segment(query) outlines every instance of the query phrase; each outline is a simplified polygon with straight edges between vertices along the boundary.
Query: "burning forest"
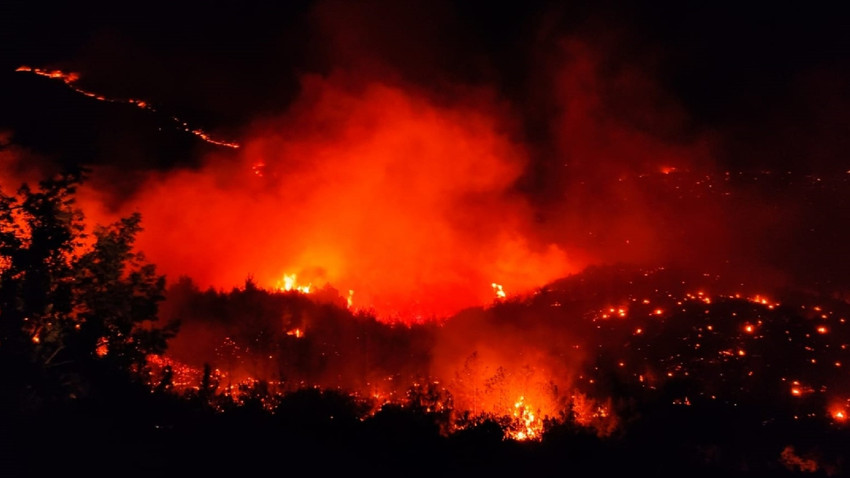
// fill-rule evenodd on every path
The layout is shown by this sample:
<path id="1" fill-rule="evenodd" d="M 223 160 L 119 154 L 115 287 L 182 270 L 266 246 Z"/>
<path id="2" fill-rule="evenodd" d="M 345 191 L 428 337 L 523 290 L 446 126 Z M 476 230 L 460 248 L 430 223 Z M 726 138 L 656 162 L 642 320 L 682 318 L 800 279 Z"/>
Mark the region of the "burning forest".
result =
<path id="1" fill-rule="evenodd" d="M 281 470 L 455 476 L 566 471 L 611 475 L 640 470 L 655 476 L 841 476 L 847 471 L 850 400 L 850 279 L 847 275 L 850 167 L 847 161 L 848 35 L 831 13 L 665 5 L 588 5 L 559 3 L 375 2 L 306 1 L 274 6 L 147 5 L 133 14 L 97 1 L 43 12 L 16 6 L 13 53 L 1 59 L 4 107 L 0 117 L 0 347 L 4 384 L 3 417 L 11 425 L 9 456 L 0 457 L 0 474 L 12 476 L 73 471 L 98 463 L 118 473 L 259 472 L 269 457 L 281 457 Z"/>

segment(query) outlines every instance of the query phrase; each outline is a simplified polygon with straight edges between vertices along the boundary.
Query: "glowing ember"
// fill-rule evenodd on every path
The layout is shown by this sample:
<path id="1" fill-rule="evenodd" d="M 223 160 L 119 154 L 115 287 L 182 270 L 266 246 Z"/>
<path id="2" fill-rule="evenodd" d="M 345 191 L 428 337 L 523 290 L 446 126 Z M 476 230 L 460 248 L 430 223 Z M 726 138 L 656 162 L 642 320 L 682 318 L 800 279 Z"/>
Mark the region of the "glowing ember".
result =
<path id="1" fill-rule="evenodd" d="M 100 357 L 103 357 L 107 355 L 109 351 L 108 346 L 108 342 L 105 337 L 101 337 L 98 341 L 95 351 L 96 355 Z"/>
<path id="2" fill-rule="evenodd" d="M 506 298 L 506 294 L 504 290 L 502 285 L 496 283 L 492 283 L 491 285 L 493 289 L 497 299 L 504 299 Z"/>
<path id="3" fill-rule="evenodd" d="M 291 336 L 293 336 L 297 338 L 301 338 L 305 335 L 304 334 L 303 330 L 299 328 L 295 328 L 286 332 L 286 335 Z"/>
<path id="4" fill-rule="evenodd" d="M 772 302 L 765 296 L 761 294 L 758 294 L 753 297 L 749 298 L 750 301 L 758 304 L 767 306 L 767 308 L 772 310 L 780 305 L 778 302 Z"/>

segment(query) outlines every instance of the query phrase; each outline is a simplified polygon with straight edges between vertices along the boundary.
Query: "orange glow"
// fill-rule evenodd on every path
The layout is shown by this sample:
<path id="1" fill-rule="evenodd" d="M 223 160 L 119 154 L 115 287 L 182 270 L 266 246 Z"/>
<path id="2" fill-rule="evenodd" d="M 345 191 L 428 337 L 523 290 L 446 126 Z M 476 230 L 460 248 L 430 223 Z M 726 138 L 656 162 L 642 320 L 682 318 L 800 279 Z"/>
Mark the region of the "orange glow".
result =
<path id="1" fill-rule="evenodd" d="M 754 325 L 748 324 L 744 326 L 744 331 L 748 333 L 752 333 L 755 331 L 755 327 L 753 326 Z"/>
<path id="2" fill-rule="evenodd" d="M 823 326 L 818 326 L 817 329 L 816 329 L 819 334 L 827 334 L 828 332 L 828 331 L 827 327 Z"/>
<path id="3" fill-rule="evenodd" d="M 298 94 L 283 112 L 268 114 L 245 125 L 239 143 L 223 143 L 175 118 L 178 127 L 208 142 L 235 148 L 206 155 L 191 167 L 149 172 L 127 203 L 106 214 L 108 220 L 138 210 L 145 220 L 136 244 L 169 280 L 186 274 L 202 288 L 228 289 L 252 276 L 264 288 L 313 291 L 327 285 L 341 291 L 357 290 L 357 306 L 374 311 L 384 321 L 413 323 L 442 318 L 464 309 L 527 292 L 598 262 L 666 260 L 684 253 L 689 260 L 714 260 L 677 245 L 666 226 L 675 213 L 679 229 L 704 239 L 700 243 L 720 245 L 726 230 L 712 218 L 714 204 L 672 211 L 658 189 L 644 191 L 633 182 L 634 174 L 688 172 L 687 164 L 708 159 L 709 146 L 698 139 L 673 145 L 632 124 L 632 115 L 610 119 L 609 91 L 626 88 L 625 97 L 646 98 L 648 108 L 637 116 L 676 125 L 683 114 L 642 76 L 640 65 L 626 66 L 613 80 L 604 68 L 606 53 L 573 38 L 559 43 L 553 70 L 551 101 L 560 113 L 551 120 L 554 156 L 569 161 L 568 177 L 584 179 L 550 178 L 563 194 L 545 206 L 526 190 L 537 145 L 523 143 L 525 135 L 515 107 L 488 87 L 447 87 L 438 93 L 383 72 L 331 69 L 322 75 L 303 74 Z M 106 97 L 103 101 L 115 101 L 154 111 L 147 101 Z M 91 93 L 77 87 L 78 76 L 53 74 L 81 94 Z M 283 271 L 301 281 L 290 289 L 280 280 Z M 628 211 L 610 207 L 613 197 L 627 199 Z M 627 308 L 617 308 L 611 315 L 627 318 Z"/>
<path id="4" fill-rule="evenodd" d="M 381 320 L 413 323 L 448 316 L 464 308 L 493 302 L 493 278 L 498 277 L 502 291 L 526 292 L 579 269 L 560 246 L 536 239 L 532 233 L 533 215 L 527 201 L 511 192 L 527 161 L 525 150 L 512 140 L 501 108 L 483 100 L 452 105 L 438 104 L 419 92 L 374 81 L 355 87 L 345 74 L 326 77 L 308 76 L 303 79 L 302 94 L 287 115 L 255 125 L 234 159 L 210 156 L 203 167 L 154 175 L 127 206 L 142 213 L 146 223 L 137 245 L 169 278 L 188 274 L 202 287 L 229 288 L 251 275 L 260 286 L 287 290 L 287 276 L 296 275 L 290 289 L 332 287 L 341 291 L 357 290 L 357 304 L 375 311 Z"/>

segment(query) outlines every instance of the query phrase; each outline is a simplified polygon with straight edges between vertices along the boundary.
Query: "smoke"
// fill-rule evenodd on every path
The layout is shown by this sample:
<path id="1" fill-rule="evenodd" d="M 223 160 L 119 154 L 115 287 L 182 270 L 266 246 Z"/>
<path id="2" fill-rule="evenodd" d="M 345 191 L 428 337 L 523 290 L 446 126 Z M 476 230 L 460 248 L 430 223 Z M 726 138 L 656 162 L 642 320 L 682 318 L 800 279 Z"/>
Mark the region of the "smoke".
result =
<path id="1" fill-rule="evenodd" d="M 497 285 L 510 295 L 522 294 L 593 264 L 625 262 L 647 265 L 682 263 L 695 268 L 750 268 L 761 234 L 782 218 L 761 214 L 762 200 L 748 195 L 745 206 L 716 165 L 717 132 L 695 126 L 682 104 L 659 85 L 663 48 L 635 40 L 636 34 L 620 24 L 591 21 L 576 29 L 563 21 L 570 12 L 541 10 L 522 18 L 511 37 L 517 44 L 499 49 L 523 72 L 507 72 L 492 48 L 496 40 L 468 27 L 471 12 L 459 7 L 395 6 L 379 1 L 356 6 L 341 2 L 321 2 L 303 14 L 309 40 L 296 72 L 297 88 L 267 89 L 270 104 L 278 105 L 282 96 L 293 99 L 275 110 L 261 109 L 240 127 L 239 151 L 198 150 L 168 167 L 145 167 L 145 160 L 99 164 L 81 199 L 92 222 L 109 222 L 134 210 L 142 213 L 144 230 L 137 245 L 170 279 L 189 274 L 201 287 L 230 288 L 250 277 L 263 288 L 285 287 L 285 276 L 302 288 L 330 285 L 348 295 L 356 308 L 372 309 L 385 320 L 421 321 L 492 302 Z M 154 52 L 138 39 L 130 44 L 145 64 Z M 96 61 L 98 48 L 88 46 L 85 62 Z M 742 223 L 755 233 L 743 238 L 737 232 Z M 127 70 L 139 76 L 141 65 Z M 280 67 L 269 71 L 280 79 Z M 282 52 L 276 43 L 269 52 Z"/>
<path id="2" fill-rule="evenodd" d="M 423 94 L 399 86 L 339 73 L 329 78 L 304 77 L 301 97 L 285 115 L 253 124 L 237 158 L 210 157 L 202 168 L 152 175 L 131 202 L 144 216 L 146 233 L 138 245 L 170 275 L 189 274 L 202 285 L 226 288 L 251 276 L 262 286 L 273 287 L 287 274 L 296 274 L 298 282 L 316 287 L 329 283 L 341 290 L 353 290 L 354 302 L 362 307 L 373 307 L 384 317 L 419 318 L 444 315 L 493 298 L 492 282 L 498 282 L 510 290 L 524 290 L 574 271 L 566 253 L 556 245 L 538 242 L 529 232 L 529 203 L 512 189 L 528 158 L 499 120 L 497 105 L 464 104 L 438 105 Z"/>
<path id="3" fill-rule="evenodd" d="M 326 76 L 303 75 L 298 99 L 282 114 L 252 122 L 241 141 L 244 146 L 236 155 L 207 155 L 201 167 L 152 173 L 128 203 L 143 214 L 146 231 L 138 245 L 171 276 L 188 274 L 204 286 L 227 288 L 249 277 L 271 288 L 293 273 L 301 285 L 330 285 L 353 294 L 355 305 L 375 309 L 380 316 L 414 321 L 454 313 L 465 307 L 486 304 L 493 298 L 493 282 L 511 293 L 523 293 L 600 261 L 653 263 L 725 253 L 726 232 L 719 205 L 712 199 L 686 197 L 674 188 L 654 188 L 648 183 L 664 171 L 708 171 L 708 146 L 700 139 L 667 139 L 681 114 L 631 65 L 617 65 L 614 73 L 603 71 L 605 54 L 579 40 L 562 40 L 546 97 L 554 106 L 547 157 L 539 157 L 540 147 L 525 140 L 515 107 L 497 96 L 491 88 L 462 85 L 436 92 L 379 70 L 366 72 L 338 69 Z M 714 249 L 695 251 L 695 237 Z M 658 134 L 656 124 L 674 124 Z"/>

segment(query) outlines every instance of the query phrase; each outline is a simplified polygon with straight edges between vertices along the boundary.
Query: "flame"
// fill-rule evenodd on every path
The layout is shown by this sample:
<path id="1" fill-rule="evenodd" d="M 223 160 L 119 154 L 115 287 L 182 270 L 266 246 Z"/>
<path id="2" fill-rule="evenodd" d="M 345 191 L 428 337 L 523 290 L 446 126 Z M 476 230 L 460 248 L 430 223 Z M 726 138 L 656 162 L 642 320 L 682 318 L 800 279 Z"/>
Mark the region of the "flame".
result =
<path id="1" fill-rule="evenodd" d="M 291 336 L 293 336 L 297 338 L 301 338 L 304 337 L 304 331 L 300 328 L 296 328 L 286 332 L 286 335 Z"/>
<path id="2" fill-rule="evenodd" d="M 275 289 L 283 292 L 296 291 L 305 294 L 309 294 L 311 291 L 312 284 L 302 285 L 297 282 L 297 274 L 284 274 L 282 279 L 277 282 Z M 353 291 L 351 291 L 353 295 Z"/>
<path id="3" fill-rule="evenodd" d="M 542 420 L 534 414 L 531 407 L 525 401 L 525 396 L 520 396 L 514 404 L 513 416 L 515 425 L 508 430 L 508 436 L 518 441 L 533 440 L 538 440 L 542 438 L 543 426 Z"/>
<path id="4" fill-rule="evenodd" d="M 158 111 L 146 101 L 133 98 L 110 98 L 78 87 L 75 83 L 80 79 L 80 74 L 73 72 L 64 72 L 60 70 L 49 70 L 27 66 L 20 66 L 14 71 L 31 73 L 40 76 L 60 80 L 73 91 L 87 97 L 95 99 L 99 101 L 111 103 L 120 103 L 129 104 L 150 112 Z M 195 136 L 208 143 L 219 146 L 236 149 L 240 147 L 239 143 L 215 139 L 203 130 L 198 128 L 190 128 L 187 123 L 177 117 L 171 116 L 172 121 L 174 122 L 178 129 Z"/>

